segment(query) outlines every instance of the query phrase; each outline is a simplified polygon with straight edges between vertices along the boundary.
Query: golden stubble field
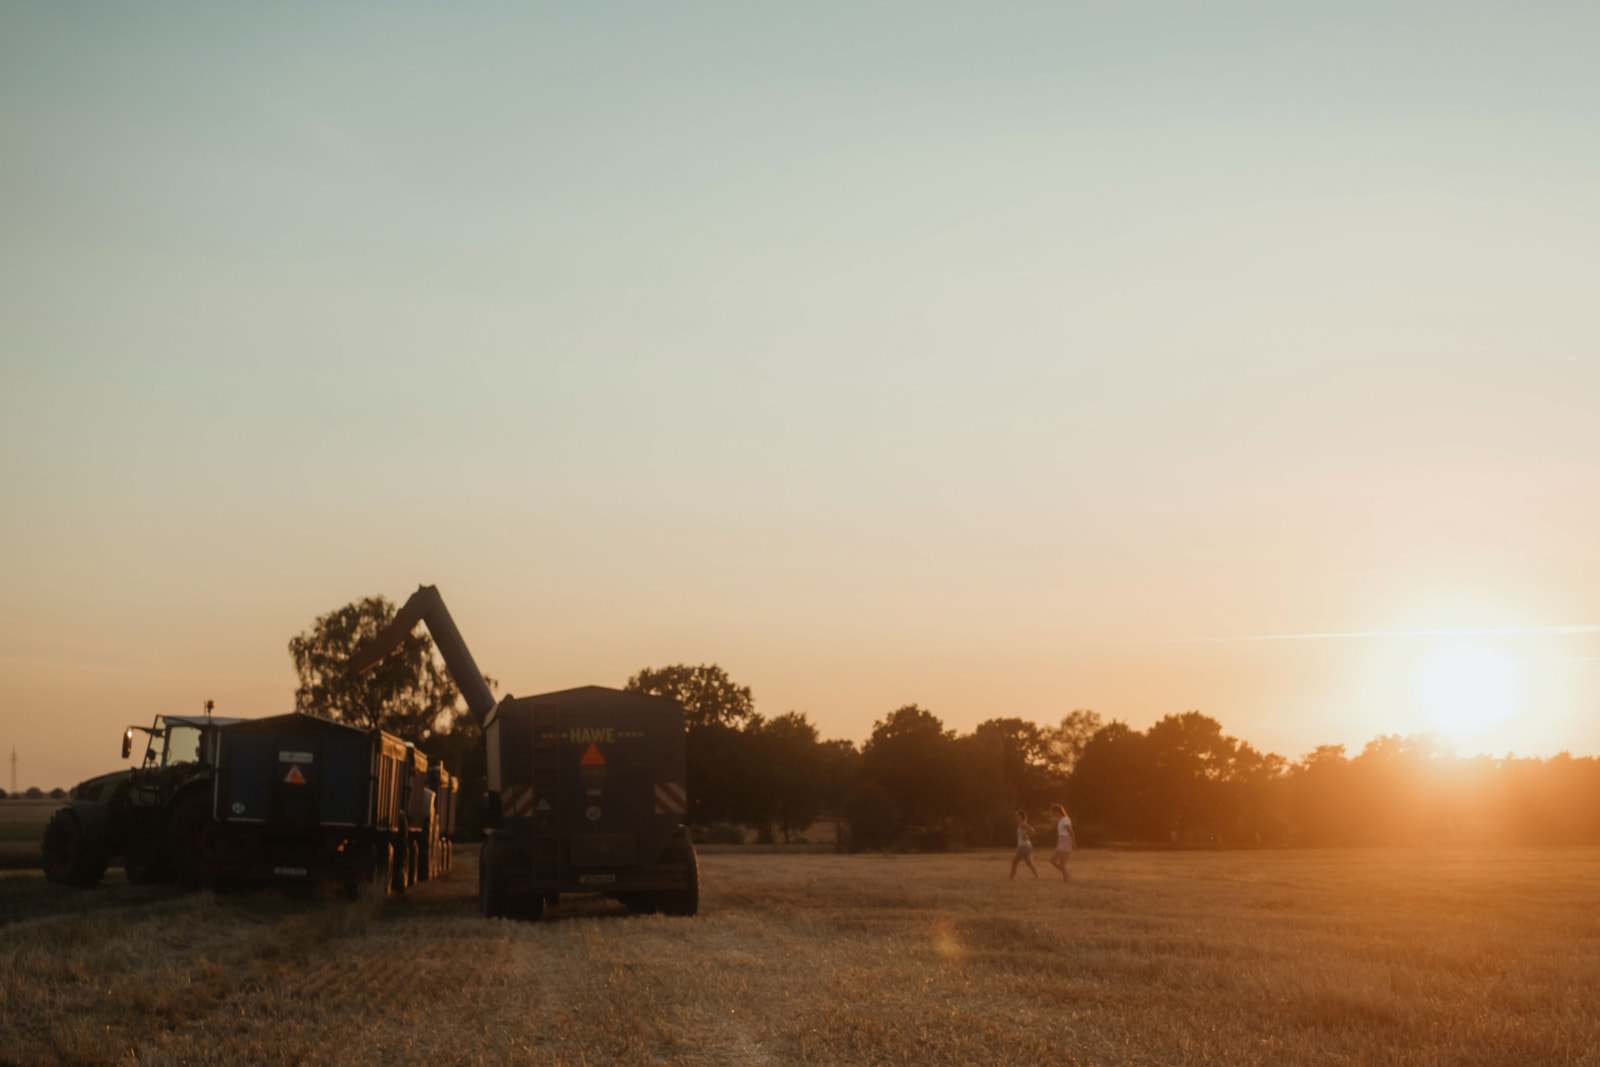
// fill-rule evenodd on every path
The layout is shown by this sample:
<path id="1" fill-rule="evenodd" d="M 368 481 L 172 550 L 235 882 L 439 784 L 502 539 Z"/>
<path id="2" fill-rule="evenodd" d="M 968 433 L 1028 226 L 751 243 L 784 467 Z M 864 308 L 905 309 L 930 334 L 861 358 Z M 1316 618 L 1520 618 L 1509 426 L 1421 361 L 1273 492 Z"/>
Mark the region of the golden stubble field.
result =
<path id="1" fill-rule="evenodd" d="M 425 886 L 377 914 L 368 905 L 267 896 L 166 898 L 14 922 L 0 929 L 0 1059 L 7 1063 L 698 1064 L 1133 1064 L 1517 1064 L 1600 1063 L 1600 849 L 1183 853 L 1079 852 L 1070 887 L 1047 878 L 1006 883 L 1007 855 L 857 856 L 718 853 L 703 855 L 704 913 L 697 919 L 620 916 L 603 904 L 575 902 L 538 925 L 484 920 L 473 914 L 475 872 L 465 849 L 450 882 Z M 24 875 L 0 879 L 0 894 L 38 893 Z"/>

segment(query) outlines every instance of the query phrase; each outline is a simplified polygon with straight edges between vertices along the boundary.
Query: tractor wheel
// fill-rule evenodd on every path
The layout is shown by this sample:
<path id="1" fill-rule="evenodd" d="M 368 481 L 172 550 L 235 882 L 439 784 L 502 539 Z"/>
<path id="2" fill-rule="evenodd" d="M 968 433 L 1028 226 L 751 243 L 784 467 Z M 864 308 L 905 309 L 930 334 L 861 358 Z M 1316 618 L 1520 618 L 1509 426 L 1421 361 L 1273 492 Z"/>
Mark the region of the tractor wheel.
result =
<path id="1" fill-rule="evenodd" d="M 202 861 L 200 846 L 201 836 L 211 817 L 211 796 L 204 792 L 194 792 L 184 797 L 173 807 L 168 823 L 165 844 L 165 856 L 167 867 L 175 881 L 185 889 L 197 890 L 204 887 L 208 879 L 208 873 Z"/>
<path id="2" fill-rule="evenodd" d="M 42 867 L 49 882 L 90 888 L 100 882 L 109 859 L 91 845 L 76 813 L 69 808 L 63 808 L 54 814 L 47 825 L 42 841 Z"/>

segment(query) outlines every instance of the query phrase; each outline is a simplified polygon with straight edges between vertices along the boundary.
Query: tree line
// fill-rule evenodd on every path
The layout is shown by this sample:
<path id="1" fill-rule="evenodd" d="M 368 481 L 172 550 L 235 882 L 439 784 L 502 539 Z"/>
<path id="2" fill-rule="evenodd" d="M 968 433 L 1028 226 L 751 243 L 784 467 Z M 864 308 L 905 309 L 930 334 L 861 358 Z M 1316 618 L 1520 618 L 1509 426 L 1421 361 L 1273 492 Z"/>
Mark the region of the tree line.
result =
<path id="1" fill-rule="evenodd" d="M 1352 756 L 1341 745 L 1321 745 L 1294 763 L 1228 735 L 1217 720 L 1194 710 L 1166 716 L 1143 731 L 1086 710 L 1074 710 L 1052 725 L 1012 717 L 987 719 L 967 734 L 948 729 L 934 713 L 916 705 L 901 706 L 877 721 L 864 745 L 821 739 L 806 716 L 793 712 L 769 720 L 756 713 L 748 689 L 737 687 L 715 665 L 640 671 L 628 687 L 677 698 L 688 710 L 692 820 L 704 827 L 730 823 L 753 828 L 762 840 L 787 839 L 824 814 L 839 820 L 848 847 L 938 849 L 964 845 L 1004 845 L 1014 840 L 1013 810 L 1021 806 L 1037 816 L 1057 801 L 1068 806 L 1080 843 L 1188 847 L 1260 847 L 1467 843 L 1600 844 L 1600 759 L 1563 754 L 1550 758 L 1457 757 L 1431 736 L 1379 735 Z"/>
<path id="2" fill-rule="evenodd" d="M 691 824 L 701 838 L 741 838 L 748 829 L 762 842 L 792 841 L 824 817 L 837 823 L 841 847 L 936 849 L 1010 843 L 1017 806 L 1037 814 L 1058 801 L 1068 806 L 1081 844 L 1121 843 L 1175 847 L 1254 847 L 1399 844 L 1437 842 L 1600 843 L 1600 760 L 1564 754 L 1547 759 L 1458 758 L 1428 736 L 1380 735 L 1352 757 L 1340 746 L 1320 746 L 1294 763 L 1229 736 L 1218 721 L 1195 710 L 1168 716 L 1143 730 L 1078 709 L 1049 725 L 1007 716 L 986 720 L 966 734 L 947 728 L 933 712 L 910 703 L 877 720 L 864 744 L 822 737 L 807 715 L 792 711 L 770 717 L 757 712 L 753 695 L 715 664 L 642 669 L 625 683 L 628 690 L 673 698 L 685 709 Z M 395 615 L 393 604 L 378 596 L 321 617 L 289 644 L 300 678 L 297 709 L 392 732 L 413 741 L 462 777 L 461 828 L 468 833 L 483 824 L 484 756 L 478 732 L 425 635 L 420 635 L 370 675 L 350 679 L 341 665 Z"/>
<path id="3" fill-rule="evenodd" d="M 64 799 L 67 795 L 67 789 L 59 787 L 46 791 L 36 786 L 23 790 L 19 790 L 14 793 L 9 793 L 4 789 L 0 787 L 0 800 L 11 798 L 20 799 Z"/>

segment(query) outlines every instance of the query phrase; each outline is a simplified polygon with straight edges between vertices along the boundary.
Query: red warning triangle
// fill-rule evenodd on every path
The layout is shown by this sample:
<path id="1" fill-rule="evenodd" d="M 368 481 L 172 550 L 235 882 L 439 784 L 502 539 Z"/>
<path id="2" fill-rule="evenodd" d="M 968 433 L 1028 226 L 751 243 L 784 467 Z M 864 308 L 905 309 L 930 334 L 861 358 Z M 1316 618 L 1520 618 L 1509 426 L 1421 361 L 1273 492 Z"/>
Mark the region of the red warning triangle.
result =
<path id="1" fill-rule="evenodd" d="M 290 769 L 284 780 L 288 784 L 302 785 L 306 784 L 306 780 L 302 773 L 298 764 L 291 764 Z"/>
<path id="2" fill-rule="evenodd" d="M 591 743 L 580 761 L 580 766 L 604 766 L 606 761 L 595 743 Z"/>

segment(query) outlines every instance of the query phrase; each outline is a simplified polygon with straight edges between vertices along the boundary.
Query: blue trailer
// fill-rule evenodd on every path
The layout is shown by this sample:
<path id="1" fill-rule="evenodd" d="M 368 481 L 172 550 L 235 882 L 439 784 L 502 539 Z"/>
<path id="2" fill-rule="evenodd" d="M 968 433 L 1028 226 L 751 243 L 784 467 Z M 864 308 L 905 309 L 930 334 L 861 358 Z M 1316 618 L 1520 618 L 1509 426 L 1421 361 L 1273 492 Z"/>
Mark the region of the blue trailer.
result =
<path id="1" fill-rule="evenodd" d="M 448 871 L 448 836 L 454 809 L 454 780 L 440 767 L 430 768 L 428 757 L 394 735 L 300 713 L 294 713 L 233 724 L 220 730 L 211 822 L 201 838 L 201 860 L 210 876 L 218 881 L 267 880 L 338 883 L 353 895 L 365 885 L 383 895 Z"/>

